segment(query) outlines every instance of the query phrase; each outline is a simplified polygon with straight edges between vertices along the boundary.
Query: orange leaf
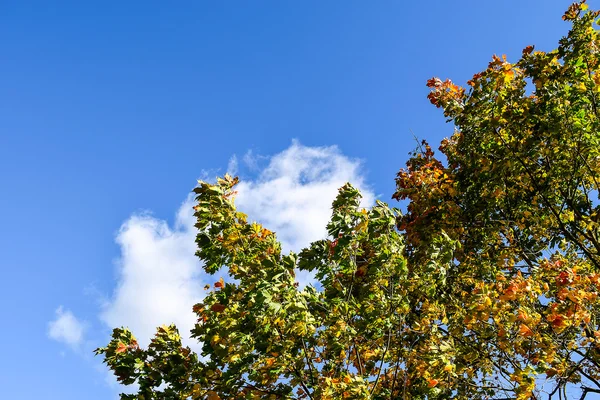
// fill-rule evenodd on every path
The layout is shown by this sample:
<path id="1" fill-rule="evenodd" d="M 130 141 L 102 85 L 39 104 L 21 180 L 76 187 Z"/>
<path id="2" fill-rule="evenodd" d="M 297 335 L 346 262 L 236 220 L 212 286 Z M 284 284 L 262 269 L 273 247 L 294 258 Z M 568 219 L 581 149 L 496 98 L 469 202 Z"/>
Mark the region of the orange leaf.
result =
<path id="1" fill-rule="evenodd" d="M 212 391 L 208 391 L 207 394 L 207 399 L 210 400 L 220 400 L 221 398 L 216 392 Z"/>
<path id="2" fill-rule="evenodd" d="M 214 287 L 217 288 L 223 288 L 225 284 L 224 283 L 224 279 L 221 277 L 219 281 L 214 284 Z"/>
<path id="3" fill-rule="evenodd" d="M 123 353 L 127 351 L 128 347 L 124 343 L 120 342 L 119 342 L 117 346 L 116 353 Z"/>
<path id="4" fill-rule="evenodd" d="M 526 325 L 525 324 L 521 324 L 519 328 L 519 334 L 525 337 L 529 337 L 533 335 L 533 331 Z"/>
<path id="5" fill-rule="evenodd" d="M 561 329 L 562 327 L 566 325 L 566 321 L 564 317 L 562 315 L 558 314 L 552 314 L 547 317 L 547 321 L 551 322 L 553 328 L 557 329 Z"/>
<path id="6" fill-rule="evenodd" d="M 193 310 L 194 313 L 198 314 L 202 311 L 204 310 L 204 306 L 200 303 L 194 305 L 192 310 Z"/>
<path id="7" fill-rule="evenodd" d="M 515 283 L 511 283 L 504 291 L 503 295 L 500 296 L 500 300 L 506 301 L 508 300 L 512 300 L 516 299 L 517 295 L 518 288 L 516 284 Z"/>
<path id="8" fill-rule="evenodd" d="M 440 382 L 436 379 L 431 379 L 429 380 L 428 381 L 428 387 L 431 388 L 435 387 Z"/>

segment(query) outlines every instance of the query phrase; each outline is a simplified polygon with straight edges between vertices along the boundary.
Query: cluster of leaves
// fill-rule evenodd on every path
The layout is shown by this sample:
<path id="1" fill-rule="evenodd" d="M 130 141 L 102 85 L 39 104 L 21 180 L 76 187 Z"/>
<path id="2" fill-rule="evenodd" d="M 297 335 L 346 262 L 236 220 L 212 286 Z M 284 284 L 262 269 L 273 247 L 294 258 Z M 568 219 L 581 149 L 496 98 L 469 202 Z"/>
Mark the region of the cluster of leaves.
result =
<path id="1" fill-rule="evenodd" d="M 315 242 L 298 254 L 283 254 L 274 233 L 251 221 L 234 207 L 236 178 L 226 176 L 213 184 L 202 182 L 195 188 L 198 255 L 209 274 L 225 270 L 229 279 L 217 281 L 202 302 L 194 307 L 198 321 L 191 335 L 203 345 L 200 356 L 183 346 L 175 326 L 162 326 L 148 348 L 141 349 L 129 329 L 115 328 L 110 344 L 97 351 L 123 384 L 140 384 L 136 395 L 122 395 L 122 399 L 341 399 L 456 399 L 563 398 L 569 386 L 578 386 L 582 396 L 600 392 L 600 207 L 598 201 L 600 170 L 600 130 L 597 98 L 600 94 L 600 36 L 593 26 L 599 13 L 590 11 L 583 2 L 573 4 L 562 18 L 572 23 L 572 28 L 556 50 L 546 53 L 526 48 L 521 59 L 513 64 L 495 55 L 486 70 L 472 77 L 469 90 L 436 78 L 429 80 L 429 98 L 454 124 L 457 132 L 439 146 L 446 160 L 439 160 L 426 142 L 422 144 L 398 175 L 395 199 L 408 201 L 406 214 L 381 202 L 369 209 L 360 208 L 360 193 L 348 183 L 340 189 L 328 227 L 329 238 Z M 295 278 L 297 270 L 313 272 L 316 283 L 300 289 Z"/>

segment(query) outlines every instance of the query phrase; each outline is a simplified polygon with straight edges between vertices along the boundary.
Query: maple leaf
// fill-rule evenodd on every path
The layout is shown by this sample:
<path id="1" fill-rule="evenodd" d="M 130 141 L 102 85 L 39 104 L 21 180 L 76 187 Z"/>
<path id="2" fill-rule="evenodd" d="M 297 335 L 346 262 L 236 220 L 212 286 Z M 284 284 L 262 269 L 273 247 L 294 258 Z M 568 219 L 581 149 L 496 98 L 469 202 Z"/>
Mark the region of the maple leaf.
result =
<path id="1" fill-rule="evenodd" d="M 534 46 L 532 45 L 528 45 L 530 46 L 526 46 L 523 50 L 522 53 L 524 56 L 532 53 L 534 49 Z"/>
<path id="2" fill-rule="evenodd" d="M 439 381 L 440 380 L 434 379 L 429 379 L 428 382 L 428 387 L 431 388 L 432 388 L 438 385 Z"/>
<path id="3" fill-rule="evenodd" d="M 121 342 L 119 342 L 115 351 L 117 353 L 123 353 L 127 351 L 128 350 L 128 346 Z"/>
<path id="4" fill-rule="evenodd" d="M 218 280 L 220 281 L 215 282 L 214 287 L 217 288 L 223 288 L 225 285 L 224 280 L 222 277 Z"/>
<path id="5" fill-rule="evenodd" d="M 221 312 L 225 310 L 226 308 L 226 306 L 218 303 L 214 303 L 216 304 L 211 305 L 210 310 L 216 312 Z"/>
<path id="6" fill-rule="evenodd" d="M 519 327 L 519 334 L 524 337 L 529 337 L 533 335 L 533 331 L 526 325 L 525 324 L 521 324 Z"/>

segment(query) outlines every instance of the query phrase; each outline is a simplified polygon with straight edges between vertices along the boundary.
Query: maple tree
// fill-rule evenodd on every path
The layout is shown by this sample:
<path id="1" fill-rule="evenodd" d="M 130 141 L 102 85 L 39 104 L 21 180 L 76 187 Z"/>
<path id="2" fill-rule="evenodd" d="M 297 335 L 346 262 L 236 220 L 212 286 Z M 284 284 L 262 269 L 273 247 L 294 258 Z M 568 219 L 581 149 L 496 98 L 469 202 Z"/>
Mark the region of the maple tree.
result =
<path id="1" fill-rule="evenodd" d="M 568 398 L 567 390 L 576 390 L 583 400 L 589 393 L 600 393 L 600 208 L 598 200 L 600 173 L 600 125 L 598 111 L 600 96 L 600 36 L 593 26 L 600 13 L 588 10 L 585 1 L 571 5 L 563 17 L 573 26 L 554 52 L 540 52 L 529 45 L 515 64 L 495 55 L 486 70 L 471 78 L 468 89 L 434 78 L 428 81 L 430 99 L 455 124 L 455 134 L 440 145 L 441 160 L 424 141 L 397 176 L 394 198 L 409 201 L 405 213 L 380 201 L 370 209 L 360 208 L 360 193 L 347 183 L 334 201 L 326 239 L 315 242 L 298 254 L 284 254 L 274 233 L 252 221 L 234 207 L 236 178 L 226 176 L 215 183 L 200 182 L 196 189 L 197 253 L 208 273 L 225 270 L 229 279 L 217 281 L 202 302 L 193 307 L 198 321 L 191 335 L 203 345 L 200 355 L 183 346 L 175 326 L 161 326 L 148 348 L 141 348 L 129 329 L 115 328 L 111 342 L 97 351 L 123 384 L 139 384 L 138 394 L 120 396 L 124 399 L 341 399 L 515 399 Z M 313 271 L 316 284 L 298 288 L 295 271 Z"/>

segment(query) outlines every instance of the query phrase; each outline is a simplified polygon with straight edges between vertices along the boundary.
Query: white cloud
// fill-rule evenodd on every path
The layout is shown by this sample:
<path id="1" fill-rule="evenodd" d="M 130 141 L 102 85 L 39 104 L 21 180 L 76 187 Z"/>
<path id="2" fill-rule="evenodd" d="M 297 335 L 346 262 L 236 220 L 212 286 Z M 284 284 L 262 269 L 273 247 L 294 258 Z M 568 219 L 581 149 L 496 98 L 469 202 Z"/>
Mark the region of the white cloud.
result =
<path id="1" fill-rule="evenodd" d="M 65 310 L 61 306 L 56 309 L 56 319 L 48 323 L 48 336 L 55 340 L 66 344 L 75 349 L 79 348 L 83 341 L 85 328 L 83 323 L 76 318 L 71 311 Z"/>
<path id="2" fill-rule="evenodd" d="M 104 305 L 100 317 L 109 327 L 128 326 L 138 338 L 141 344 L 147 344 L 159 325 L 173 323 L 177 326 L 185 339 L 196 320 L 190 308 L 204 296 L 203 285 L 218 280 L 203 274 L 200 263 L 195 256 L 195 230 L 192 210 L 193 200 L 190 196 L 181 206 L 177 214 L 175 226 L 171 227 L 164 221 L 146 214 L 132 216 L 122 226 L 117 237 L 121 252 L 118 264 L 118 283 L 112 296 Z M 247 152 L 243 163 L 250 167 L 258 167 L 257 160 L 269 162 L 255 179 L 242 180 L 237 189 L 239 193 L 236 202 L 239 209 L 277 233 L 286 250 L 299 250 L 313 241 L 327 236 L 325 227 L 331 212 L 331 204 L 337 193 L 338 188 L 348 181 L 362 189 L 366 205 L 373 203 L 374 195 L 365 185 L 360 162 L 346 157 L 335 147 L 305 147 L 294 141 L 288 149 L 272 157 L 254 156 Z M 238 167 L 237 158 L 233 156 L 227 169 L 234 170 Z M 310 277 L 303 276 L 298 279 L 305 283 Z M 186 339 L 185 344 L 194 345 L 192 341 Z"/>
<path id="3" fill-rule="evenodd" d="M 122 250 L 118 264 L 118 282 L 112 298 L 104 305 L 100 318 L 110 327 L 125 326 L 130 328 L 142 344 L 147 345 L 159 325 L 175 323 L 178 327 L 183 338 L 187 338 L 195 322 L 192 306 L 201 300 L 203 295 L 202 271 L 200 263 L 195 256 L 195 231 L 193 227 L 194 221 L 192 208 L 193 202 L 191 196 L 179 207 L 174 228 L 169 227 L 166 221 L 162 221 L 147 214 L 133 215 L 122 225 L 117 237 L 117 242 Z"/>
<path id="4" fill-rule="evenodd" d="M 324 147 L 306 147 L 294 140 L 289 148 L 271 158 L 269 164 L 259 175 L 256 180 L 243 180 L 237 187 L 239 194 L 236 200 L 238 209 L 248 214 L 251 218 L 259 221 L 271 230 L 275 231 L 285 250 L 298 251 L 312 242 L 326 237 L 326 225 L 331 215 L 331 204 L 341 186 L 348 182 L 360 189 L 363 195 L 363 205 L 367 206 L 372 204 L 375 196 L 365 183 L 361 162 L 344 156 L 336 146 Z M 251 159 L 246 154 L 245 163 L 252 163 Z"/>

